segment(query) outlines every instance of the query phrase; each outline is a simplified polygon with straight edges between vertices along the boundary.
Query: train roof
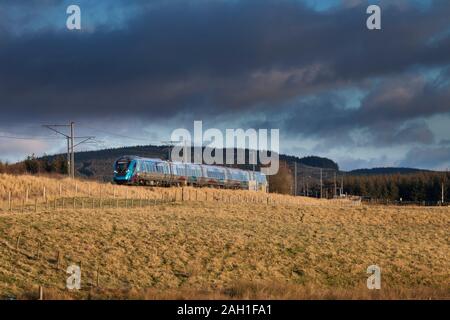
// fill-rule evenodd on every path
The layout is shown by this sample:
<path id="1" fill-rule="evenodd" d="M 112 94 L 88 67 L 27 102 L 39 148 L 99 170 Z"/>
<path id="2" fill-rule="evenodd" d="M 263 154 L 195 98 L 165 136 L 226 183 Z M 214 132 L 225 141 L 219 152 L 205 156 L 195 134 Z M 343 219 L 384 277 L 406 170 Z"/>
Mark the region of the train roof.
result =
<path id="1" fill-rule="evenodd" d="M 148 158 L 132 155 L 127 155 L 120 157 L 116 160 L 123 160 L 121 159 L 132 160 L 142 160 L 153 161 L 157 161 L 162 162 L 160 161 L 165 161 L 165 160 L 158 158 Z"/>
<path id="2" fill-rule="evenodd" d="M 200 165 L 206 167 L 208 167 L 221 170 L 228 170 L 236 172 L 240 171 L 243 172 L 253 172 L 253 171 L 236 168 L 222 166 L 216 165 L 210 165 L 194 163 L 186 163 L 173 161 L 172 163 L 178 165 L 184 164 L 189 165 L 193 165 L 197 166 Z M 169 161 L 158 158 L 147 158 L 134 155 L 125 155 L 119 158 L 115 161 L 124 160 L 130 160 L 128 161 L 135 160 L 153 161 L 156 162 L 169 162 Z M 266 176 L 263 172 L 259 171 L 254 171 L 254 173 L 261 175 Z"/>

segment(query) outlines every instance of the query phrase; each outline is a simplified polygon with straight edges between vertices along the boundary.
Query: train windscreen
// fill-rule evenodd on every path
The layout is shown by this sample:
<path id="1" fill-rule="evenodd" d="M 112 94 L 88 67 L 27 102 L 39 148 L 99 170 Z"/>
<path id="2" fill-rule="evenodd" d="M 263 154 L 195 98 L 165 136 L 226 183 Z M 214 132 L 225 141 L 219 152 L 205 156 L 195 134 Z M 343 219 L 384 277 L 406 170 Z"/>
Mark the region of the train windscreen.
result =
<path id="1" fill-rule="evenodd" d="M 123 160 L 119 161 L 117 161 L 116 165 L 116 169 L 117 175 L 126 175 L 128 169 L 129 163 L 129 161 Z"/>

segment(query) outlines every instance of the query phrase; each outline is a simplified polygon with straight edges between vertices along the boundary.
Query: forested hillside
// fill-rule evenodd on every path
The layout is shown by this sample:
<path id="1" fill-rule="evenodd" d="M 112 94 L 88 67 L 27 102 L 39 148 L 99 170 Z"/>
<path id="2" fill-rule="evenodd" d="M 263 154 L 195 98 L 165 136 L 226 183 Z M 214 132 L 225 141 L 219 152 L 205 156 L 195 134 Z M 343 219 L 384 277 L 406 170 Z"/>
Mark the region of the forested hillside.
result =
<path id="1" fill-rule="evenodd" d="M 385 199 L 394 201 L 402 199 L 402 201 L 422 201 L 437 202 L 441 200 L 442 184 L 444 182 L 444 198 L 448 200 L 450 197 L 450 173 L 440 172 L 419 172 L 421 173 L 407 174 L 381 175 L 355 176 L 347 175 L 344 180 L 344 192 L 350 194 L 359 195 L 376 199 Z"/>

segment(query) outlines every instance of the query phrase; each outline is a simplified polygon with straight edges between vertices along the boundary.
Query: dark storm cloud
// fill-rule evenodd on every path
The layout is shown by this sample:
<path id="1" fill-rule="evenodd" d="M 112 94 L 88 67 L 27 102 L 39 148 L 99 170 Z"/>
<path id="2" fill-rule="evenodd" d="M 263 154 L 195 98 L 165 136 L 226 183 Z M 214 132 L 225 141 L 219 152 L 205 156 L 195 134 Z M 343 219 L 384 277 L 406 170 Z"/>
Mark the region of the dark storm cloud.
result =
<path id="1" fill-rule="evenodd" d="M 449 27 L 450 3 L 437 0 L 427 12 L 413 7 L 401 10 L 395 6 L 386 7 L 383 16 L 384 30 L 380 32 L 368 32 L 365 28 L 365 6 L 356 6 L 349 9 L 320 12 L 314 11 L 295 1 L 258 0 L 227 3 L 220 1 L 186 3 L 176 1 L 155 6 L 129 21 L 127 28 L 113 31 L 100 29 L 93 32 L 41 31 L 4 39 L 0 51 L 0 92 L 2 106 L 16 111 L 9 116 L 22 119 L 25 115 L 45 117 L 57 113 L 63 116 L 77 116 L 86 111 L 93 117 L 101 117 L 106 113 L 116 113 L 125 109 L 138 116 L 165 117 L 188 110 L 224 113 L 238 109 L 243 110 L 257 106 L 265 106 L 264 112 L 292 98 L 350 84 L 357 85 L 365 79 L 376 76 L 383 77 L 416 66 L 434 66 L 450 63 L 450 39 L 446 35 L 432 42 L 433 37 Z M 373 107 L 368 102 L 359 113 L 358 121 L 366 121 L 365 111 L 371 119 Z M 387 105 L 386 111 L 397 112 Z M 375 115 L 382 117 L 382 111 Z"/>
<path id="2" fill-rule="evenodd" d="M 400 163 L 401 166 L 408 167 L 415 166 L 425 168 L 435 168 L 440 170 L 444 170 L 448 167 L 449 163 L 450 147 L 417 147 L 410 150 L 406 155 L 404 159 Z"/>
<path id="3" fill-rule="evenodd" d="M 299 132 L 309 136 L 324 137 L 336 137 L 345 141 L 351 141 L 349 134 L 350 130 L 358 129 L 369 135 L 370 140 L 365 142 L 377 146 L 410 143 L 417 143 L 428 144 L 434 142 L 434 136 L 427 124 L 422 120 L 437 114 L 450 114 L 450 91 L 448 70 L 443 70 L 437 79 L 428 80 L 414 73 L 410 73 L 385 79 L 372 86 L 369 92 L 361 101 L 359 108 L 346 108 L 346 100 L 335 93 L 322 93 L 296 103 L 292 106 L 286 108 L 287 117 L 278 120 L 277 125 L 286 128 L 292 133 Z"/>
<path id="4" fill-rule="evenodd" d="M 432 1 L 428 7 L 416 6 L 407 1 L 382 1 L 382 31 L 369 31 L 365 28 L 367 1 L 351 0 L 329 10 L 314 10 L 301 1 L 277 0 L 213 1 L 140 1 L 94 2 L 106 9 L 134 8 L 133 14 L 124 17 L 126 23 L 95 24 L 98 8 L 94 12 L 88 1 L 80 1 L 84 21 L 90 22 L 82 32 L 70 32 L 64 29 L 66 0 L 32 1 L 0 1 L 0 30 L 0 128 L 19 124 L 68 120 L 114 123 L 133 118 L 143 122 L 162 124 L 162 120 L 196 119 L 217 121 L 234 118 L 237 124 L 247 123 L 255 127 L 275 127 L 294 137 L 300 135 L 316 139 L 328 139 L 327 149 L 339 144 L 350 146 L 355 145 L 388 146 L 400 144 L 434 144 L 437 139 L 425 119 L 450 112 L 450 2 L 443 0 Z M 34 10 L 41 14 L 44 6 L 55 7 L 60 14 L 51 26 L 41 27 Z M 348 88 L 363 93 L 356 106 L 348 106 L 354 97 L 339 94 Z M 365 137 L 355 140 L 355 130 Z M 27 27 L 20 30 L 20 24 L 25 22 Z"/>

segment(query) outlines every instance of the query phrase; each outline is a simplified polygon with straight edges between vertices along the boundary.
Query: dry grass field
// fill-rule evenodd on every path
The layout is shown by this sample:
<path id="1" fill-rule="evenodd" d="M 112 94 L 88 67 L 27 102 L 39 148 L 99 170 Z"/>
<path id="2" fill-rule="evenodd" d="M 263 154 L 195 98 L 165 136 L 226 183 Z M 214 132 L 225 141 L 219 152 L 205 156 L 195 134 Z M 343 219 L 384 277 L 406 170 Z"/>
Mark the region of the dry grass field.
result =
<path id="1" fill-rule="evenodd" d="M 424 299 L 450 298 L 450 259 L 450 208 L 356 206 L 349 203 L 278 196 L 275 201 L 255 200 L 254 193 L 237 191 L 201 190 L 215 195 L 206 200 L 197 194 L 197 201 L 190 201 L 162 202 L 134 208 L 54 208 L 43 205 L 37 210 L 8 210 L 7 195 L 12 190 L 17 199 L 28 189 L 30 199 L 42 200 L 41 189 L 46 188 L 47 197 L 57 197 L 60 182 L 74 193 L 74 183 L 79 183 L 76 197 L 88 187 L 90 193 L 101 192 L 103 197 L 136 197 L 160 198 L 169 190 L 122 187 L 114 190 L 113 186 L 82 182 L 69 182 L 47 178 L 0 176 L 0 299 L 37 299 L 39 285 L 44 287 L 44 299 L 191 299 L 195 298 L 218 299 L 248 298 L 261 299 Z M 71 264 L 81 265 L 81 291 L 68 291 L 65 287 L 67 275 L 66 268 Z M 381 268 L 382 290 L 368 290 L 366 268 L 374 263 Z"/>

